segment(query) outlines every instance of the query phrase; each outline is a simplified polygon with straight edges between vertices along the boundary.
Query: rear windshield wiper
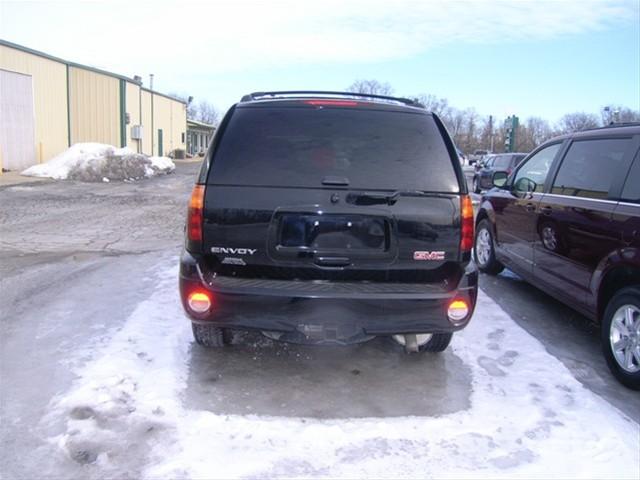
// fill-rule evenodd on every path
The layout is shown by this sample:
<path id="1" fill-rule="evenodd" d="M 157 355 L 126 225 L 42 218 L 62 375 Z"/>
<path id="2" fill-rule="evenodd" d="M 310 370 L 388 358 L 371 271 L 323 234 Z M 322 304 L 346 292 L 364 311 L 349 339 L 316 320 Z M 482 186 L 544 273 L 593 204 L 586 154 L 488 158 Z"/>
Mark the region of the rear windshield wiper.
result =
<path id="1" fill-rule="evenodd" d="M 450 196 L 437 193 L 426 192 L 417 190 L 399 190 L 392 192 L 368 192 L 348 193 L 346 200 L 347 202 L 357 205 L 365 205 L 384 204 L 391 205 L 395 204 L 400 196 L 427 197 L 436 197 L 449 198 Z"/>
<path id="2" fill-rule="evenodd" d="M 348 202 L 357 205 L 364 205 L 385 204 L 390 205 L 395 204 L 401 194 L 400 190 L 391 193 L 377 192 L 368 192 L 348 193 L 346 200 Z"/>

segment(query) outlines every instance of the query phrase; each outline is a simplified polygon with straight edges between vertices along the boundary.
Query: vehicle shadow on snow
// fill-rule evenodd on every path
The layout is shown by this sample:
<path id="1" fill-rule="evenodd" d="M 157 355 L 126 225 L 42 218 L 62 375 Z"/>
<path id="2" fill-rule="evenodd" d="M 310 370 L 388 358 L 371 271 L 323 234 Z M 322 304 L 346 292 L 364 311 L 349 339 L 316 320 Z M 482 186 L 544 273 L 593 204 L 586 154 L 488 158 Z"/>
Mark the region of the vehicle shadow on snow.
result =
<path id="1" fill-rule="evenodd" d="M 377 338 L 364 344 L 347 346 L 303 346 L 272 341 L 258 333 L 235 332 L 232 345 L 219 349 L 206 349 L 192 343 L 186 402 L 188 408 L 211 411 L 217 414 L 250 414 L 294 417 L 339 418 L 413 416 L 439 416 L 470 408 L 471 370 L 449 349 L 441 354 L 406 354 L 389 338 Z"/>

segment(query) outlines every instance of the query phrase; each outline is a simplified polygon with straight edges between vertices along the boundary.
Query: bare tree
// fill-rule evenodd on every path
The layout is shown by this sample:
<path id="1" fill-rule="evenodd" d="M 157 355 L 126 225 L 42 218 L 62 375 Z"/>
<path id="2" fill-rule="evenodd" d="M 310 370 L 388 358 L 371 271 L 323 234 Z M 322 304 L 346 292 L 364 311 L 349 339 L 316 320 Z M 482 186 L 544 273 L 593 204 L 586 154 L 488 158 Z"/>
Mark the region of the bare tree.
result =
<path id="1" fill-rule="evenodd" d="M 186 103 L 187 105 L 187 117 L 188 119 L 202 122 L 213 125 L 217 125 L 220 114 L 213 104 L 205 100 L 202 100 L 196 104 L 194 101 L 189 102 L 187 95 L 175 93 L 171 93 L 168 95 Z"/>
<path id="2" fill-rule="evenodd" d="M 528 117 L 523 123 L 518 130 L 516 137 L 516 150 L 522 152 L 529 152 L 531 151 L 544 142 L 554 136 L 555 133 L 547 121 L 541 118 L 535 117 Z"/>
<path id="3" fill-rule="evenodd" d="M 438 115 L 447 128 L 457 146 L 465 152 L 470 153 L 477 149 L 491 149 L 492 144 L 494 152 L 505 152 L 506 128 L 503 121 L 494 117 L 492 122 L 486 117 L 481 116 L 473 109 L 459 109 L 450 105 L 446 98 L 440 98 L 432 94 L 421 93 L 410 97 L 423 105 L 428 110 Z M 565 114 L 553 128 L 547 120 L 537 117 L 526 118 L 520 125 L 516 133 L 516 150 L 523 152 L 531 151 L 555 135 L 574 132 L 597 127 L 611 123 L 640 122 L 640 111 L 618 105 L 610 105 L 607 111 L 601 109 L 601 120 L 597 115 L 583 112 Z M 394 91 L 390 84 L 372 80 L 357 80 L 346 89 L 351 92 L 384 95 L 392 95 Z"/>
<path id="4" fill-rule="evenodd" d="M 368 94 L 382 95 L 386 95 L 388 96 L 393 95 L 394 90 L 389 83 L 382 83 L 374 79 L 368 80 L 357 80 L 350 85 L 346 90 L 350 92 Z"/>
<path id="5" fill-rule="evenodd" d="M 589 129 L 598 127 L 599 125 L 598 119 L 596 115 L 583 112 L 575 112 L 564 115 L 559 121 L 558 126 L 559 133 L 570 133 Z"/>
<path id="6" fill-rule="evenodd" d="M 458 145 L 463 151 L 473 151 L 479 143 L 479 131 L 478 126 L 479 114 L 473 109 L 466 109 L 465 113 L 464 136 Z"/>
<path id="7" fill-rule="evenodd" d="M 471 153 L 478 149 L 483 149 L 488 151 L 492 151 L 492 136 L 495 142 L 495 129 L 496 123 L 494 117 L 488 116 L 482 120 L 481 129 L 478 137 L 478 141 L 475 146 L 471 148 L 468 152 Z"/>
<path id="8" fill-rule="evenodd" d="M 188 103 L 187 104 L 187 118 L 190 119 L 194 119 L 197 117 L 198 111 L 196 105 L 192 102 Z"/>
<path id="9" fill-rule="evenodd" d="M 198 104 L 197 109 L 197 114 L 195 119 L 202 122 L 213 125 L 217 125 L 219 117 L 220 116 L 218 110 L 209 102 L 205 100 L 201 100 Z"/>
<path id="10" fill-rule="evenodd" d="M 413 98 L 424 106 L 426 110 L 430 111 L 434 113 L 440 117 L 445 117 L 451 114 L 451 108 L 449 105 L 447 100 L 443 98 L 438 98 L 434 95 L 430 94 L 420 94 Z"/>
<path id="11" fill-rule="evenodd" d="M 640 111 L 635 110 L 619 105 L 610 105 L 602 109 L 601 114 L 603 126 L 615 123 L 640 122 Z"/>

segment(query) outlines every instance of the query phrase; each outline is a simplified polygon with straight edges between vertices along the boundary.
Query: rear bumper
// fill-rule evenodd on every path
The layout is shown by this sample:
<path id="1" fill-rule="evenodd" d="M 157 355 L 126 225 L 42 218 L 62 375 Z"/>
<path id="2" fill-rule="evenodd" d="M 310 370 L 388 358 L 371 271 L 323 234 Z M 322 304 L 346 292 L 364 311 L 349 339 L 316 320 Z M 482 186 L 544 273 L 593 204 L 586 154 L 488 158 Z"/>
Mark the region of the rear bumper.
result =
<path id="1" fill-rule="evenodd" d="M 198 260 L 187 252 L 181 256 L 180 288 L 183 307 L 192 321 L 224 327 L 296 334 L 321 339 L 346 340 L 369 336 L 405 333 L 445 333 L 460 330 L 468 324 L 476 304 L 478 275 L 475 265 L 471 261 L 456 288 L 445 289 L 428 284 L 262 280 L 208 275 Z M 211 311 L 200 316 L 188 309 L 187 298 L 192 291 L 206 289 L 213 298 Z M 449 303 L 455 299 L 464 299 L 470 307 L 469 314 L 459 322 L 451 323 L 446 314 Z"/>

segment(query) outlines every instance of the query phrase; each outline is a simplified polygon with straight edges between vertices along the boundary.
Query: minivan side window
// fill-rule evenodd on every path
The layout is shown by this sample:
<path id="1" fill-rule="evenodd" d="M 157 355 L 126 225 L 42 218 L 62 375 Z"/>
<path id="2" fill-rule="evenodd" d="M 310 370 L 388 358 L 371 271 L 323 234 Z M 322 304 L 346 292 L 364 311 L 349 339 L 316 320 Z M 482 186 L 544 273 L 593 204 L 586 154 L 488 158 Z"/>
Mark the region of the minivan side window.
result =
<path id="1" fill-rule="evenodd" d="M 561 142 L 549 146 L 539 151 L 526 161 L 518 170 L 514 179 L 513 186 L 516 191 L 525 192 L 544 192 L 544 183 L 553 161 L 557 153 L 561 146 Z"/>
<path id="2" fill-rule="evenodd" d="M 607 139 L 597 139 L 574 141 L 567 152 L 556 176 L 551 192 L 553 194 L 600 199 L 607 199 L 612 180 L 629 145 L 630 138 Z"/>
<path id="3" fill-rule="evenodd" d="M 621 201 L 623 201 L 640 204 L 640 156 L 638 156 L 632 166 L 630 170 L 623 189 Z"/>

